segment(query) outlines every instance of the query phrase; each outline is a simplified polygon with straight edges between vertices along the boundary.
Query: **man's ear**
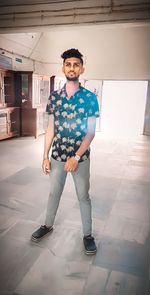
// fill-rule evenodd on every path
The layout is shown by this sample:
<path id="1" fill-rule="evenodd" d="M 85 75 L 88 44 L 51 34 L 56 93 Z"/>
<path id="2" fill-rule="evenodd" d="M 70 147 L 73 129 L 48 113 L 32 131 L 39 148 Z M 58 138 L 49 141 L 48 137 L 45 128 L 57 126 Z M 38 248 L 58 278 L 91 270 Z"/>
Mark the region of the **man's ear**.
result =
<path id="1" fill-rule="evenodd" d="M 62 67 L 62 71 L 64 74 L 64 64 Z"/>

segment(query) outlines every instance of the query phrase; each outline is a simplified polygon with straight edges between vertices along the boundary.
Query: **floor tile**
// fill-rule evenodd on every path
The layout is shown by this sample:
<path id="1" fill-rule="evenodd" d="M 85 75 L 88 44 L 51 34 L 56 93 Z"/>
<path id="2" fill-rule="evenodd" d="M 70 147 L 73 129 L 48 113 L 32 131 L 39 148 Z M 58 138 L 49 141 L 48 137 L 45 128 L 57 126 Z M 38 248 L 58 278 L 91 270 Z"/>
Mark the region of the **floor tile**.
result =
<path id="1" fill-rule="evenodd" d="M 2 292 L 7 291 L 14 291 L 14 290 L 20 281 L 29 270 L 37 258 L 40 254 L 41 250 L 40 248 L 36 248 L 34 249 L 31 245 L 29 248 L 29 244 L 26 241 L 17 239 L 17 240 L 11 237 L 11 238 L 4 236 L 4 237 L 0 239 L 0 254 L 1 252 L 0 259 L 0 284 Z"/>
<path id="2" fill-rule="evenodd" d="M 125 273 L 113 271 L 111 270 L 109 271 L 103 268 L 99 268 L 92 265 L 91 269 L 87 283 L 84 290 L 84 295 L 92 295 L 90 294 L 99 295 L 129 295 L 127 294 L 138 295 L 145 294 L 146 290 L 146 283 L 145 279 L 141 278 Z"/>
<path id="3" fill-rule="evenodd" d="M 125 272 L 134 275 L 142 277 L 148 277 L 149 261 L 148 262 L 147 258 L 149 255 L 149 248 L 150 244 L 144 245 L 139 244 L 135 242 L 126 241 L 105 237 L 101 237 L 100 248 L 101 249 L 97 254 L 94 260 L 93 264 L 97 266 L 105 268 L 109 270 L 114 271 Z"/>
<path id="4" fill-rule="evenodd" d="M 134 139 L 106 138 L 98 132 L 91 146 L 91 178 L 90 195 L 92 200 L 93 234 L 98 247 L 96 255 L 89 256 L 84 253 L 82 226 L 79 206 L 71 174 L 68 175 L 55 221 L 53 232 L 37 243 L 31 241 L 31 235 L 45 220 L 46 209 L 50 186 L 49 177 L 43 174 L 41 167 L 44 137 L 40 136 L 36 139 L 31 137 L 15 138 L 0 142 L 1 147 L 0 188 L 0 290 L 0 295 L 77 295 L 150 295 L 150 178 L 150 137 L 140 136 Z"/>
<path id="5" fill-rule="evenodd" d="M 115 215 L 111 214 L 108 219 L 104 226 L 102 234 L 107 236 L 124 240 L 133 241 L 134 241 L 140 244 L 144 245 L 149 235 L 149 223 L 142 223 L 138 220 L 130 219 L 126 217 L 122 216 Z"/>
<path id="6" fill-rule="evenodd" d="M 21 282 L 15 291 L 20 293 L 23 295 L 34 295 L 34 294 L 38 295 L 44 294 L 42 295 L 47 295 L 48 290 L 50 290 L 51 294 L 61 295 L 64 294 L 74 294 L 74 288 L 78 293 L 83 290 L 84 284 L 84 279 L 87 274 L 88 269 L 84 264 L 78 263 L 72 263 L 72 264 L 65 262 L 66 261 L 55 256 L 46 248 L 29 271 Z"/>

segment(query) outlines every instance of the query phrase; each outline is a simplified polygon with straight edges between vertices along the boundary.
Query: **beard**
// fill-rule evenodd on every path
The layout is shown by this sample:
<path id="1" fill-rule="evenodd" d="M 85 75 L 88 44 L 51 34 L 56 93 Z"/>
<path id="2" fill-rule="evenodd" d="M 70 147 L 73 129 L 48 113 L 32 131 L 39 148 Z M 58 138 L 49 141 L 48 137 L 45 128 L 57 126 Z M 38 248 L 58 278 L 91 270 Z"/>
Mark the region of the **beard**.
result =
<path id="1" fill-rule="evenodd" d="M 68 81 L 72 81 L 77 82 L 79 77 L 75 77 L 74 75 L 74 77 L 66 76 L 66 78 Z"/>

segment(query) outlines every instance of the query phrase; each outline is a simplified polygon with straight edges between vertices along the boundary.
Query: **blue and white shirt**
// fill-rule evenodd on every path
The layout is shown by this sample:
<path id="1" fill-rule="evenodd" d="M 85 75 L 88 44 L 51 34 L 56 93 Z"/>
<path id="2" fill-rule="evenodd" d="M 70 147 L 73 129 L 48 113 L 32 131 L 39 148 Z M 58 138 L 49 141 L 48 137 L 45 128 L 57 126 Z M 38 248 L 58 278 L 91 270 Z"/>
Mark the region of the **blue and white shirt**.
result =
<path id="1" fill-rule="evenodd" d="M 65 162 L 70 157 L 74 156 L 76 152 L 79 148 L 83 139 L 87 133 L 87 125 L 88 117 L 99 117 L 99 108 L 97 98 L 95 94 L 81 86 L 79 88 L 70 98 L 67 98 L 66 85 L 65 85 L 61 90 L 52 92 L 49 97 L 48 102 L 46 109 L 46 113 L 47 112 L 54 115 L 54 134 L 55 134 L 52 146 L 52 158 L 58 161 Z M 90 152 L 90 148 L 81 156 L 80 162 L 88 159 Z"/>

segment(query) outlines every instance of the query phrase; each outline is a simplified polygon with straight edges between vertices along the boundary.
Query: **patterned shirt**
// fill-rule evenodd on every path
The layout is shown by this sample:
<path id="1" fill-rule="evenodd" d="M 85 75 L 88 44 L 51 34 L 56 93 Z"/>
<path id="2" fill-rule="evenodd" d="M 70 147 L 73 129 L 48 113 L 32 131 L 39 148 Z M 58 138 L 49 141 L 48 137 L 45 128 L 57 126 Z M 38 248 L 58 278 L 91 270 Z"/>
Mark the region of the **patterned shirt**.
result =
<path id="1" fill-rule="evenodd" d="M 99 117 L 99 108 L 96 95 L 90 91 L 81 86 L 79 88 L 70 98 L 67 98 L 66 85 L 60 90 L 52 92 L 49 97 L 47 106 L 45 111 L 54 115 L 54 138 L 52 146 L 52 158 L 58 161 L 66 162 L 68 158 L 74 156 L 76 152 L 79 148 L 83 139 L 87 133 L 87 125 L 88 117 Z M 80 159 L 80 163 L 88 158 L 90 153 L 90 148 L 85 152 Z"/>

